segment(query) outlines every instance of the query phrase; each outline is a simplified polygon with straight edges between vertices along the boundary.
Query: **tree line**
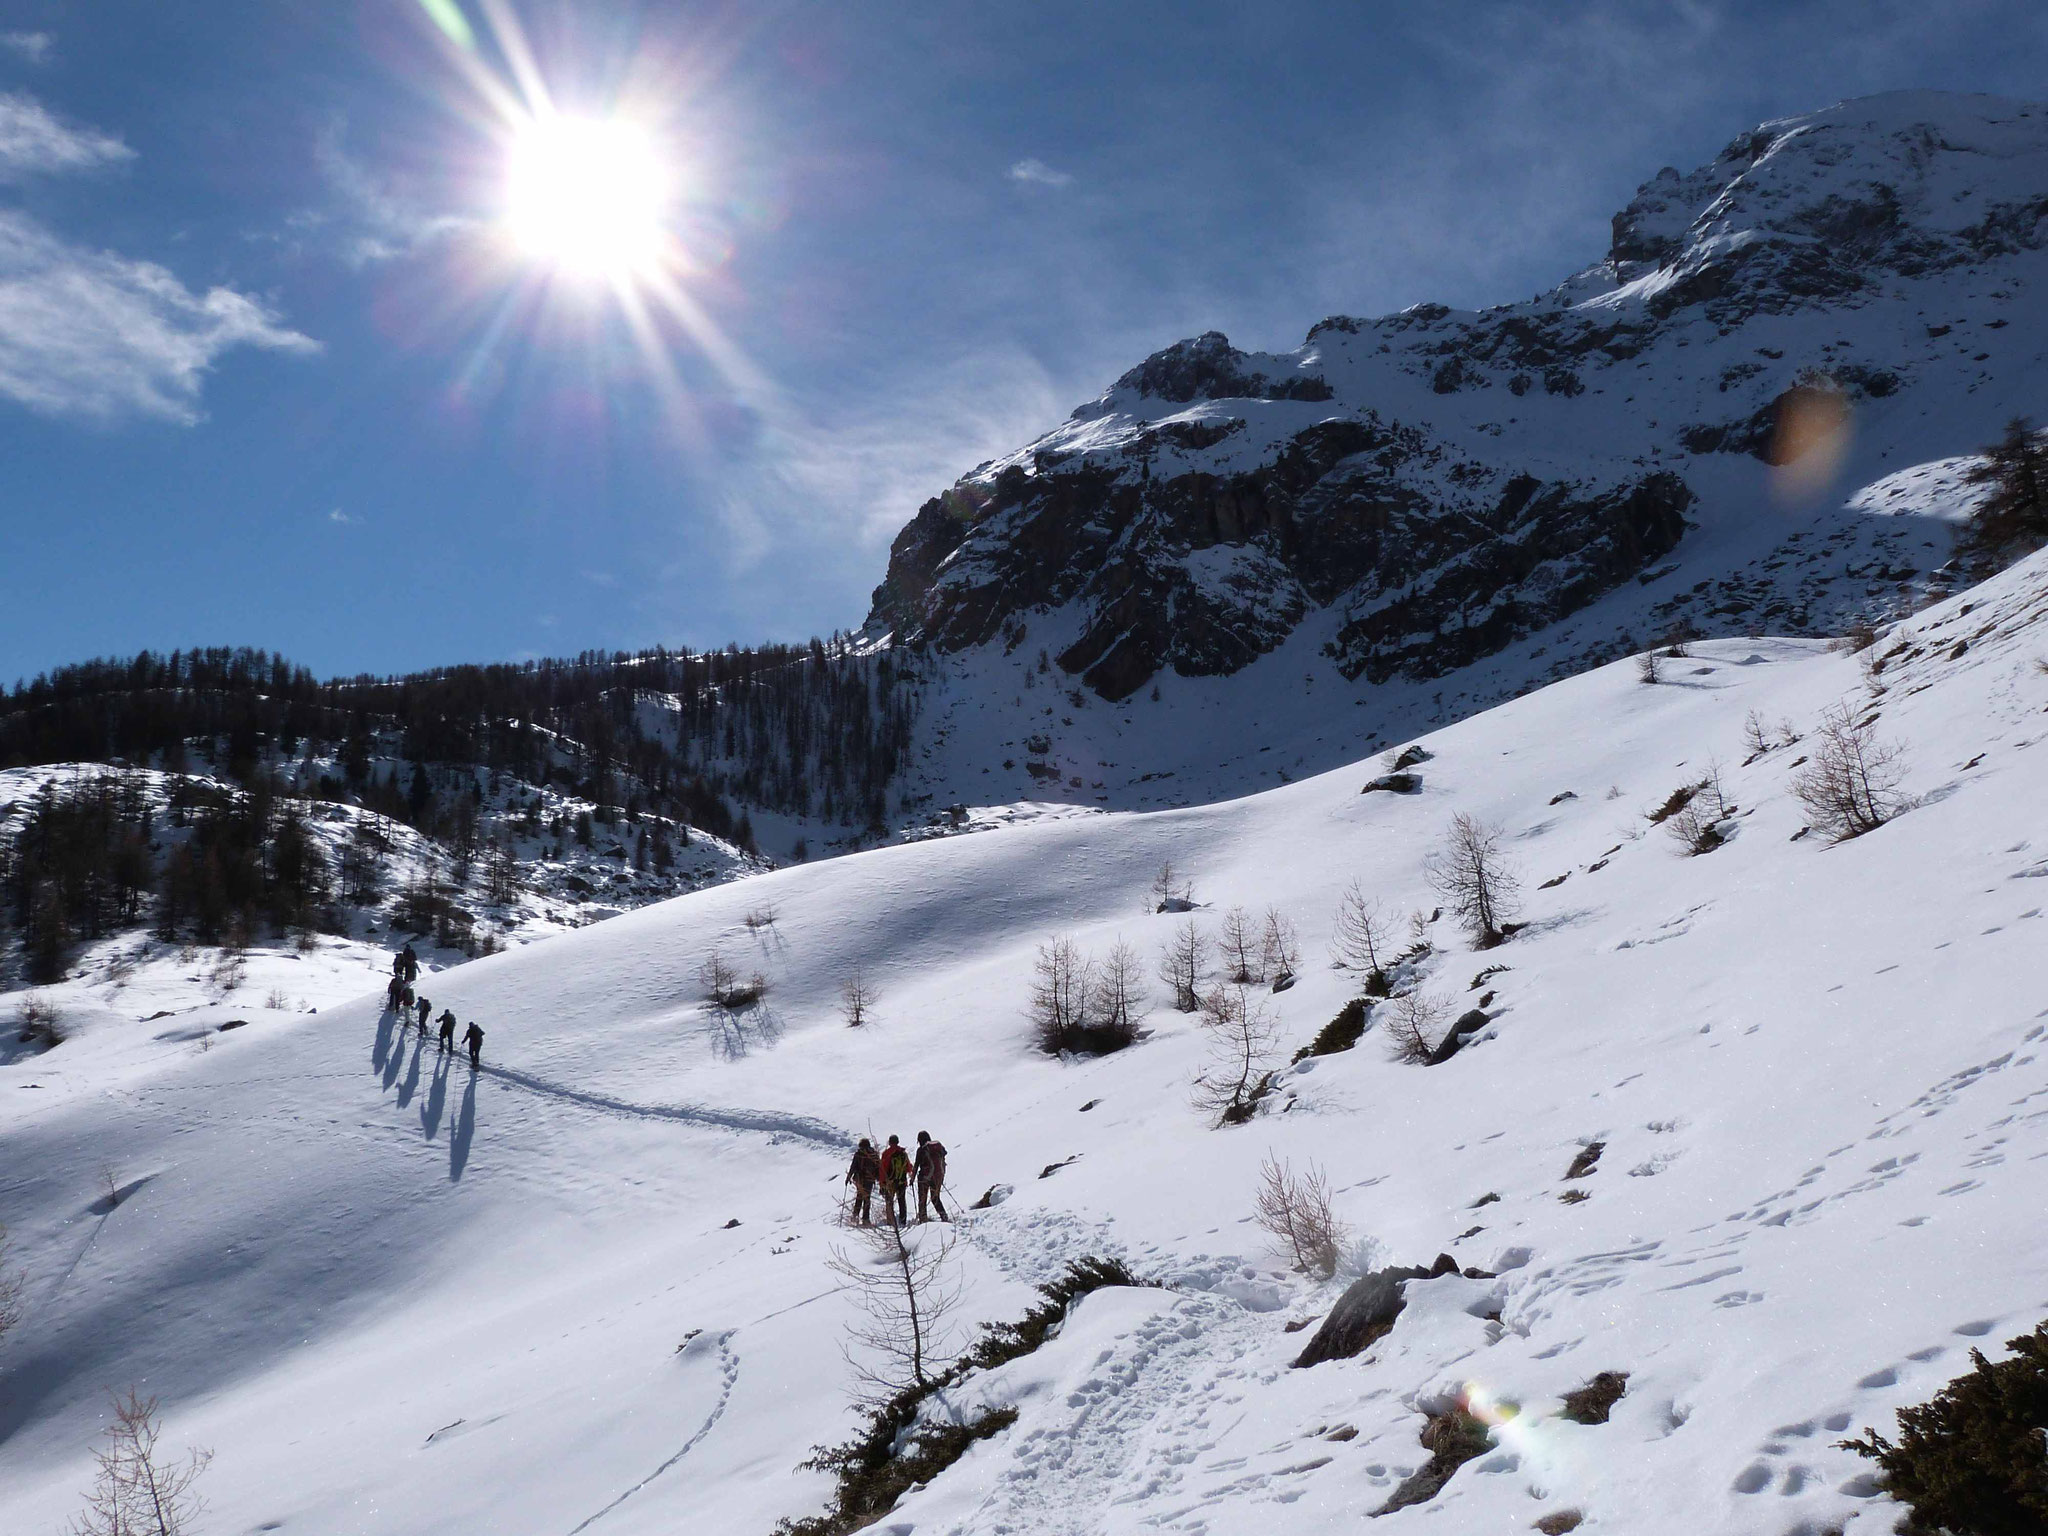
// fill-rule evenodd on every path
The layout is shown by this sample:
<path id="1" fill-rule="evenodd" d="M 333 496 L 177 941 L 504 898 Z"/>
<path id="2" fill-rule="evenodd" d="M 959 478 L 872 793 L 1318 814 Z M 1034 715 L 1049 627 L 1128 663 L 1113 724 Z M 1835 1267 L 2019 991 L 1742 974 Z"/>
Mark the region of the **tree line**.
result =
<path id="1" fill-rule="evenodd" d="M 319 680 L 307 669 L 266 651 L 238 647 L 149 653 L 64 666 L 0 693 L 0 768 L 71 762 L 120 762 L 194 772 L 194 758 L 246 785 L 284 761 L 333 763 L 304 788 L 315 796 L 356 801 L 434 834 L 451 808 L 438 805 L 422 765 L 479 767 L 577 794 L 597 804 L 643 809 L 732 839 L 746 806 L 882 830 L 888 820 L 890 787 L 905 761 L 918 703 L 917 675 L 901 658 L 837 635 L 800 645 L 583 653 L 571 659 L 454 667 L 398 676 Z"/>

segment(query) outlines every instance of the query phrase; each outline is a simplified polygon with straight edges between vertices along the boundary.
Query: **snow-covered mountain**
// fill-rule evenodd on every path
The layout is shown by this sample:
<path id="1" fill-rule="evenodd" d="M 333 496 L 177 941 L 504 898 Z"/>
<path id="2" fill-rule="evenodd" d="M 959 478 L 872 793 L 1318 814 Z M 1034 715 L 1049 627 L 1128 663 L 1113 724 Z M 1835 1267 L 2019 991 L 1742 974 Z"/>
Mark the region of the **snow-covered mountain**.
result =
<path id="1" fill-rule="evenodd" d="M 1460 1403 L 1494 1427 L 1436 1497 L 1373 1522 L 1384 1532 L 1562 1530 L 1878 1536 L 1900 1513 L 1838 1439 L 1889 1417 L 2041 1317 L 2048 1079 L 2039 973 L 2047 846 L 2036 759 L 2048 733 L 2048 552 L 1890 626 L 1860 655 L 1801 638 L 1708 640 L 1646 682 L 1627 660 L 1569 678 L 1426 736 L 1416 792 L 1360 794 L 1382 758 L 1202 809 L 1068 817 L 856 854 L 704 890 L 433 978 L 434 1001 L 487 1028 L 483 1071 L 445 1064 L 366 998 L 312 1014 L 191 1011 L 170 1030 L 104 1014 L 53 1051 L 0 1066 L 0 1208 L 26 1279 L 24 1320 L 0 1348 L 0 1529 L 54 1531 L 79 1505 L 110 1386 L 159 1396 L 168 1447 L 209 1446 L 210 1531 L 754 1534 L 824 1507 L 830 1480 L 798 1463 L 850 1430 L 852 1300 L 831 1265 L 849 1137 L 928 1128 L 950 1144 L 956 1196 L 1011 1192 L 953 1227 L 962 1324 L 1013 1317 L 1074 1257 L 1116 1255 L 1165 1288 L 1097 1290 L 1033 1354 L 967 1377 L 925 1406 L 929 1421 L 1017 1417 L 901 1501 L 876 1529 L 893 1533 L 1354 1532 L 1427 1460 L 1426 1419 Z M 1292 919 L 1304 954 L 1295 986 L 1264 992 L 1283 1061 L 1335 1016 L 1358 982 L 1324 960 L 1340 895 L 1356 879 L 1419 945 L 1403 984 L 1486 1021 L 1440 1066 L 1392 1060 L 1384 1006 L 1355 1047 L 1285 1066 L 1249 1123 L 1219 1130 L 1189 1102 L 1205 1031 L 1158 1000 L 1135 1047 L 1091 1061 L 1037 1055 L 1023 1017 L 1038 947 L 1060 933 L 1100 956 L 1120 937 L 1154 959 L 1183 918 L 1153 913 L 1148 889 L 1165 860 L 1192 882 L 1196 924 L 1212 937 L 1233 906 Z M 1328 1169 L 1353 1268 L 1454 1258 L 1466 1275 L 1410 1281 L 1393 1330 L 1357 1357 L 1290 1366 L 1347 1281 L 1299 1275 L 1249 1219 L 1267 1155 Z M 1835 706 L 1899 749 L 1910 809 L 1863 837 L 1829 846 L 1790 789 Z M 1456 812 L 1497 823 L 1526 893 L 1520 932 L 1482 953 L 1456 932 L 1423 868 Z M 1721 845 L 1693 857 L 1647 815 L 1720 767 Z M 771 988 L 752 1008 L 707 1008 L 698 972 L 713 950 Z M 1604 1424 L 1567 1420 L 1562 1398 L 1607 1371 L 1628 1377 Z M 877 993 L 870 1023 L 847 1028 L 838 993 L 857 966 Z"/>
<path id="2" fill-rule="evenodd" d="M 927 708 L 922 782 L 935 798 L 1008 800 L 1024 795 L 1120 806 L 1180 803 L 1312 771 L 1670 634 L 1836 633 L 1856 619 L 1895 616 L 1943 589 L 1950 534 L 1892 474 L 1968 453 L 2047 400 L 2048 105 L 1916 91 L 1858 100 L 1746 131 L 1710 166 L 1658 172 L 1619 215 L 1607 254 L 1544 295 L 1476 313 L 1425 304 L 1380 319 L 1326 318 L 1290 353 L 1245 353 L 1214 332 L 1156 353 L 1039 440 L 979 468 L 924 506 L 896 539 L 869 630 L 931 644 L 958 685 Z"/>

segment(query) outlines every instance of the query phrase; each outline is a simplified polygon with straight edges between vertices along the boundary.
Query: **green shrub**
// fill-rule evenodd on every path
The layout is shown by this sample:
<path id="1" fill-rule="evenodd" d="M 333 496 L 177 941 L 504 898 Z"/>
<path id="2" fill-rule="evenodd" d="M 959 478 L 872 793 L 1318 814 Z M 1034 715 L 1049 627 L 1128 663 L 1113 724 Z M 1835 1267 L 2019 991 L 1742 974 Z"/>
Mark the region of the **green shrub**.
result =
<path id="1" fill-rule="evenodd" d="M 1347 1001 L 1333 1020 L 1322 1028 L 1310 1044 L 1297 1051 L 1293 1059 L 1297 1063 L 1310 1056 L 1326 1055 L 1351 1049 L 1363 1035 L 1368 1016 L 1368 1005 L 1363 998 Z"/>
<path id="2" fill-rule="evenodd" d="M 1879 1463 L 1889 1492 L 1912 1510 L 1906 1531 L 1924 1533 L 1945 1529 L 1957 1536 L 2038 1536 L 2048 1525 L 2048 1322 L 2007 1343 L 2014 1357 L 1994 1364 L 1973 1349 L 1973 1371 L 1950 1382 L 1927 1403 L 1898 1410 L 1900 1435 L 1896 1444 L 1872 1430 L 1841 1445 Z"/>

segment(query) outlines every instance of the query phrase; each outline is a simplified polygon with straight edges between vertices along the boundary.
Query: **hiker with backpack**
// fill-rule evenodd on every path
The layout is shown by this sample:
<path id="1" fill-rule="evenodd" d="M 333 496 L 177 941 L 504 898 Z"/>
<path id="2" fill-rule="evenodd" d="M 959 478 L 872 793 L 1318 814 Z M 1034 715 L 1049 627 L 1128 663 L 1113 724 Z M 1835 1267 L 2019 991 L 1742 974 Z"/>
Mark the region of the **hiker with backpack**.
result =
<path id="1" fill-rule="evenodd" d="M 863 1137 L 858 1142 L 845 1181 L 854 1187 L 853 1219 L 863 1226 L 873 1226 L 871 1203 L 874 1189 L 881 1176 L 881 1161 L 869 1138 Z"/>
<path id="2" fill-rule="evenodd" d="M 404 983 L 398 975 L 394 974 L 387 985 L 387 1010 L 396 1012 L 400 1006 L 400 1001 L 404 988 Z M 403 1025 L 401 1020 L 401 1030 Z"/>
<path id="3" fill-rule="evenodd" d="M 471 1063 L 474 1069 L 479 1063 L 481 1046 L 485 1032 L 472 1020 L 468 1025 L 464 1035 L 464 1041 L 467 1046 Z"/>
<path id="4" fill-rule="evenodd" d="M 438 1021 L 439 1029 L 439 1049 L 445 1053 L 453 1050 L 454 1033 L 457 1021 L 451 1010 L 444 1010 Z"/>
<path id="5" fill-rule="evenodd" d="M 951 1218 L 944 1209 L 941 1194 L 945 1177 L 946 1149 L 925 1131 L 920 1131 L 917 1136 L 918 1148 L 914 1162 L 918 1199 L 918 1223 L 928 1222 L 927 1199 L 940 1220 L 950 1223 Z"/>
<path id="6" fill-rule="evenodd" d="M 417 1030 L 423 1038 L 426 1034 L 431 1010 L 430 1001 L 424 996 L 420 996 L 417 1000 Z"/>
<path id="7" fill-rule="evenodd" d="M 409 941 L 404 947 L 398 959 L 400 973 L 408 984 L 417 980 L 420 966 L 418 955 Z"/>
<path id="8" fill-rule="evenodd" d="M 908 1224 L 907 1189 L 912 1173 L 912 1162 L 896 1135 L 890 1135 L 880 1157 L 880 1174 L 885 1214 L 894 1226 Z"/>

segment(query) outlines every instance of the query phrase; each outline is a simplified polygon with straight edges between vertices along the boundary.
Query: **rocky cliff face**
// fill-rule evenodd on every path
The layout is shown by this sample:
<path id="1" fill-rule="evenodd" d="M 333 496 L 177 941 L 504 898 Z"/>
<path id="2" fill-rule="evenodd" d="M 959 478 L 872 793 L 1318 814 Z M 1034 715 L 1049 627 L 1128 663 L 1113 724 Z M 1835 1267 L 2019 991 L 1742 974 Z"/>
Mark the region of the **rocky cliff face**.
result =
<path id="1" fill-rule="evenodd" d="M 1187 678 L 1236 672 L 1321 616 L 1319 651 L 1345 679 L 1369 684 L 1439 678 L 1558 623 L 1611 593 L 1679 571 L 1698 580 L 1627 616 L 1633 627 L 1795 630 L 1837 620 L 1844 603 L 1774 583 L 1829 491 L 1988 439 L 2012 408 L 2041 410 L 2044 328 L 2025 290 L 2048 273 L 2048 106 L 1915 92 L 1863 100 L 1751 130 L 1690 176 L 1661 170 L 1616 217 L 1607 255 L 1538 299 L 1474 313 L 1424 305 L 1380 319 L 1328 318 L 1289 354 L 1245 353 L 1214 332 L 1157 352 L 1032 445 L 981 467 L 923 506 L 895 542 L 869 627 L 946 652 L 1055 640 L 1057 665 L 1106 699 L 1123 700 L 1167 669 Z M 1844 564 L 1847 598 L 1881 605 L 1941 561 Z"/>

